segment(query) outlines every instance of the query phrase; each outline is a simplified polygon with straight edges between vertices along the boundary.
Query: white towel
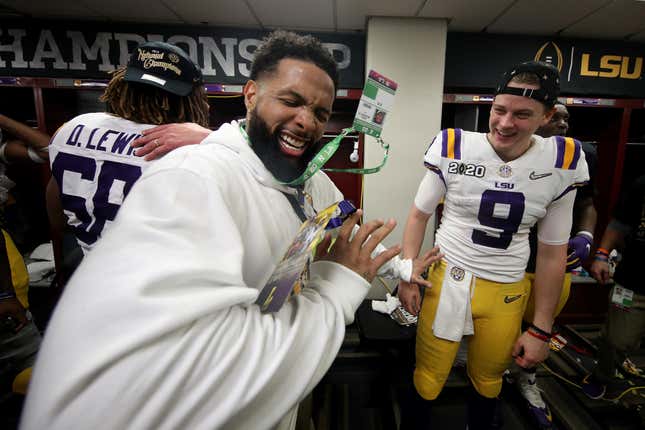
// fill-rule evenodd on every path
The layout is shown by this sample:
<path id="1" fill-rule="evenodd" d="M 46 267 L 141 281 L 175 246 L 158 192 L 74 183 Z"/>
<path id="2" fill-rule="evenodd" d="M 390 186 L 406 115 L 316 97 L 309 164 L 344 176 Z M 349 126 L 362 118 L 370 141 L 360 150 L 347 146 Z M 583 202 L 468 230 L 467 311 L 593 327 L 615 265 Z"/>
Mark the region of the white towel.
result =
<path id="1" fill-rule="evenodd" d="M 398 297 L 392 296 L 387 292 L 385 301 L 379 300 L 372 300 L 372 309 L 377 312 L 381 313 L 388 314 L 392 313 L 400 304 Z"/>
<path id="2" fill-rule="evenodd" d="M 447 262 L 446 268 L 438 305 L 433 326 L 434 335 L 442 339 L 459 342 L 464 335 L 470 335 L 474 334 L 471 308 L 472 287 L 473 273 L 453 264 Z"/>

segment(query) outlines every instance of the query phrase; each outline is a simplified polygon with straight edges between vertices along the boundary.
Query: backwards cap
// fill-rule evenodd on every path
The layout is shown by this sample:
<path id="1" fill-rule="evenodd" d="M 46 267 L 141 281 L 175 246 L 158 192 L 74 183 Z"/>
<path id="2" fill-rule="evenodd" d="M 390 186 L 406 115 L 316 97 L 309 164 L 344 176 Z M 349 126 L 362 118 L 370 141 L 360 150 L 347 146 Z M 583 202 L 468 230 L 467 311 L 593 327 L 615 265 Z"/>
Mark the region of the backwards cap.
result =
<path id="1" fill-rule="evenodd" d="M 186 96 L 190 94 L 195 86 L 202 83 L 202 73 L 183 50 L 174 45 L 162 42 L 148 42 L 138 46 L 131 56 L 123 80 L 130 82 L 135 82 L 154 86 L 178 96 Z"/>
<path id="2" fill-rule="evenodd" d="M 552 65 L 547 63 L 535 61 L 528 61 L 513 66 L 503 74 L 502 78 L 496 90 L 495 94 L 508 94 L 528 97 L 538 101 L 544 104 L 548 107 L 552 107 L 556 103 L 560 90 L 560 86 L 559 71 Z M 540 85 L 540 89 L 531 89 L 511 87 L 506 86 L 517 74 L 528 73 L 533 74 L 539 79 Z"/>

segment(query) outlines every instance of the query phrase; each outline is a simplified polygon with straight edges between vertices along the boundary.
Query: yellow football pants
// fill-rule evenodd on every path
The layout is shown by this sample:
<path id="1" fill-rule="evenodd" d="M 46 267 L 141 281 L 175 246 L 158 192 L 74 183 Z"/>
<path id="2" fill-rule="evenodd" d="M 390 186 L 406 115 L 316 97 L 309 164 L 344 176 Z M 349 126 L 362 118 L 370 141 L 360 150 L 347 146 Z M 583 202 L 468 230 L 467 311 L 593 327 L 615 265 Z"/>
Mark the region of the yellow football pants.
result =
<path id="1" fill-rule="evenodd" d="M 503 372 L 510 365 L 512 349 L 520 333 L 522 318 L 528 298 L 529 288 L 529 280 L 525 279 L 514 283 L 498 283 L 482 279 L 474 279 L 471 303 L 474 328 L 474 335 L 470 337 L 468 348 L 468 375 L 478 393 L 485 397 L 495 398 L 501 390 Z M 414 373 L 414 384 L 420 395 L 427 400 L 433 400 L 439 395 L 451 370 L 453 362 L 459 347 L 459 342 L 453 342 L 435 337 L 432 328 L 443 282 L 446 265 L 443 261 L 434 267 L 428 278 L 434 287 L 426 290 L 419 318 L 416 341 L 416 367 Z"/>

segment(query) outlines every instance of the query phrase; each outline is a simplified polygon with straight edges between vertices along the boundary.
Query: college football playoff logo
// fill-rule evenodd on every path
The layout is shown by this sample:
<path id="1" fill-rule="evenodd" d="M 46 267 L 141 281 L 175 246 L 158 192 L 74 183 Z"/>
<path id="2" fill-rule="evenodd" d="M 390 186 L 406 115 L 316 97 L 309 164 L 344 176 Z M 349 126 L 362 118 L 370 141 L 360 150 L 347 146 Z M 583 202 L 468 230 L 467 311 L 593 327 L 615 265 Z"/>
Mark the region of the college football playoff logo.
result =
<path id="1" fill-rule="evenodd" d="M 563 55 L 561 50 L 557 44 L 553 42 L 546 42 L 539 48 L 534 58 L 535 61 L 540 61 L 545 62 L 551 64 L 557 68 L 560 73 L 563 67 Z"/>

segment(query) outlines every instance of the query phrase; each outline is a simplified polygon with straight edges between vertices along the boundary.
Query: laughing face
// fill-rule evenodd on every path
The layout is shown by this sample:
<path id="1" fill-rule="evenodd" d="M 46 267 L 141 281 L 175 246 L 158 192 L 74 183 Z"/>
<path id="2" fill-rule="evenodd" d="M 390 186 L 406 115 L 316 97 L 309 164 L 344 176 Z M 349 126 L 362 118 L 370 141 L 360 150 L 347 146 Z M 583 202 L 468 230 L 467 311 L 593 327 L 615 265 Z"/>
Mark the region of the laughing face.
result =
<path id="1" fill-rule="evenodd" d="M 553 115 L 553 110 L 548 110 L 542 103 L 526 97 L 508 94 L 498 94 L 493 102 L 490 114 L 488 140 L 501 159 L 505 161 L 510 161 L 519 157 L 529 148 L 532 136 L 540 126 L 545 125 Z M 508 83 L 509 87 L 537 89 L 539 87 L 523 84 Z"/>
<path id="2" fill-rule="evenodd" d="M 327 73 L 312 63 L 300 60 L 287 58 L 281 60 L 273 73 L 268 72 L 256 81 L 250 80 L 244 88 L 245 103 L 247 108 L 247 130 L 254 150 L 268 169 L 279 181 L 288 182 L 300 176 L 315 153 L 317 143 L 322 137 L 325 126 L 330 117 L 334 96 L 334 83 Z"/>

